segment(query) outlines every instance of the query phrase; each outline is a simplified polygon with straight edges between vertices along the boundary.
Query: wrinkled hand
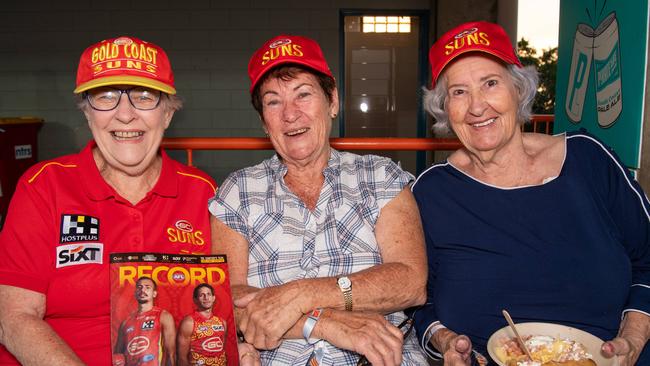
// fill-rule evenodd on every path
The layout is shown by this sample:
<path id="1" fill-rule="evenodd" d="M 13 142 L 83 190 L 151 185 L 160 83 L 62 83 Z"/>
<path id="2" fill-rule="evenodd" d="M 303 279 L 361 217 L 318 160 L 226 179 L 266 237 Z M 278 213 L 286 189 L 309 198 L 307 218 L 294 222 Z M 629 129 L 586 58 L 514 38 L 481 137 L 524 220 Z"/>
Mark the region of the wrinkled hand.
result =
<path id="1" fill-rule="evenodd" d="M 242 285 L 236 285 L 231 287 L 233 303 L 249 294 L 255 293 L 261 290 L 252 286 Z M 234 316 L 237 326 L 238 331 L 239 329 L 239 320 L 244 316 L 245 308 L 241 308 L 234 305 Z"/>
<path id="2" fill-rule="evenodd" d="M 268 350 L 278 347 L 285 333 L 294 326 L 307 310 L 303 311 L 300 306 L 301 292 L 298 286 L 292 282 L 284 285 L 265 288 L 255 292 L 251 292 L 234 300 L 236 312 L 238 327 L 243 334 L 247 342 L 252 344 L 255 348 Z"/>
<path id="3" fill-rule="evenodd" d="M 452 331 L 445 328 L 437 331 L 434 335 L 436 342 L 434 345 L 443 355 L 445 366 L 467 366 L 471 365 L 471 361 L 472 345 L 470 339 L 464 335 L 459 335 Z"/>
<path id="4" fill-rule="evenodd" d="M 247 343 L 238 343 L 239 363 L 240 366 L 261 366 L 261 362 L 259 352 L 251 344 Z"/>
<path id="5" fill-rule="evenodd" d="M 343 311 L 327 309 L 321 315 L 318 325 L 318 337 L 326 340 L 333 345 L 342 349 L 350 350 L 365 356 L 372 365 L 377 366 L 401 365 L 402 355 L 403 333 L 379 314 L 354 311 Z"/>
<path id="6" fill-rule="evenodd" d="M 636 340 L 632 338 L 628 338 L 620 336 L 604 343 L 601 347 L 603 355 L 607 358 L 618 357 L 619 363 L 620 366 L 634 366 L 645 344 L 642 340 Z"/>
<path id="7" fill-rule="evenodd" d="M 461 335 L 455 337 L 451 340 L 447 349 L 444 354 L 444 361 L 445 365 L 471 365 L 471 353 L 472 347 L 470 339 L 467 336 Z"/>

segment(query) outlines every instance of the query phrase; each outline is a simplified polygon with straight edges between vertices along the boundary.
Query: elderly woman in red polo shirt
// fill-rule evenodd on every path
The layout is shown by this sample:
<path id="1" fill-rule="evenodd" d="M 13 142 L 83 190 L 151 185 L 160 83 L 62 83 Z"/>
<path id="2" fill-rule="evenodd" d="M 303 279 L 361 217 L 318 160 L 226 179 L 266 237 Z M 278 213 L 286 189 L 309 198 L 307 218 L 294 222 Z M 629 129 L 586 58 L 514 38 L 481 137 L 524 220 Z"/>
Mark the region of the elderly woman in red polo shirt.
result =
<path id="1" fill-rule="evenodd" d="M 0 365 L 111 365 L 108 253 L 115 252 L 209 253 L 210 232 L 209 217 L 205 204 L 215 191 L 214 181 L 203 172 L 170 159 L 160 147 L 162 138 L 181 102 L 176 95 L 172 70 L 167 55 L 160 47 L 133 37 L 119 37 L 94 44 L 83 52 L 79 65 L 75 92 L 79 107 L 87 119 L 93 138 L 81 152 L 39 163 L 27 171 L 18 183 L 0 239 L 0 343 Z M 168 236 L 166 228 L 173 227 L 180 219 L 191 223 L 194 231 L 202 231 L 205 244 L 179 243 Z M 94 255 L 78 255 L 71 261 L 69 253 L 87 249 Z M 172 335 L 171 348 L 175 340 Z"/>

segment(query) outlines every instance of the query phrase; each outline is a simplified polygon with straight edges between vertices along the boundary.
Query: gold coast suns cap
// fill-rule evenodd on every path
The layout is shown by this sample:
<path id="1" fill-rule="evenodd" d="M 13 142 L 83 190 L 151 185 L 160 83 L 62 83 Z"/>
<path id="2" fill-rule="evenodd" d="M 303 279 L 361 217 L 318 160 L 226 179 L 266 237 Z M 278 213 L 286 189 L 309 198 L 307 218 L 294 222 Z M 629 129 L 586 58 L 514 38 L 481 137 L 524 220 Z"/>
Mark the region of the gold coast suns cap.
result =
<path id="1" fill-rule="evenodd" d="M 487 53 L 497 57 L 508 64 L 512 64 L 522 67 L 521 63 L 517 56 L 509 38 L 504 29 L 500 26 L 496 24 L 483 21 L 465 23 L 447 32 L 434 43 L 429 52 L 429 59 L 431 67 L 431 75 L 432 77 L 431 88 L 435 86 L 436 82 L 442 71 L 452 60 L 461 55 L 466 53 L 475 51 Z"/>
<path id="2" fill-rule="evenodd" d="M 173 74 L 169 60 L 164 50 L 157 45 L 129 36 L 122 36 L 105 40 L 90 46 L 81 55 L 77 72 L 75 93 L 79 93 L 93 88 L 112 85 L 132 85 L 148 87 L 170 94 L 176 94 Z"/>
<path id="3" fill-rule="evenodd" d="M 269 40 L 259 49 L 254 53 L 249 62 L 248 69 L 248 73 L 251 81 L 250 92 L 252 93 L 255 87 L 262 77 L 270 70 L 278 65 L 287 64 L 300 64 L 321 73 L 334 79 L 329 67 L 317 42 L 309 38 L 301 36 L 285 35 L 279 35 Z"/>

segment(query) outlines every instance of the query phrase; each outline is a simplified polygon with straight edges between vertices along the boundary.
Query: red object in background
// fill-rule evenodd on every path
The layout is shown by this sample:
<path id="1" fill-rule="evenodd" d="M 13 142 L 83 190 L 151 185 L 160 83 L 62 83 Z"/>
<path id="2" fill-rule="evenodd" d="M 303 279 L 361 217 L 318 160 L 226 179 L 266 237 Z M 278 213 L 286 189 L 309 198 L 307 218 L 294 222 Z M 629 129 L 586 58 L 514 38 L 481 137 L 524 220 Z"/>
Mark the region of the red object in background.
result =
<path id="1" fill-rule="evenodd" d="M 0 228 L 1 228 L 7 213 L 8 206 L 15 189 L 18 180 L 25 170 L 37 162 L 37 134 L 43 123 L 43 119 L 30 117 L 18 117 L 14 118 L 0 118 Z"/>

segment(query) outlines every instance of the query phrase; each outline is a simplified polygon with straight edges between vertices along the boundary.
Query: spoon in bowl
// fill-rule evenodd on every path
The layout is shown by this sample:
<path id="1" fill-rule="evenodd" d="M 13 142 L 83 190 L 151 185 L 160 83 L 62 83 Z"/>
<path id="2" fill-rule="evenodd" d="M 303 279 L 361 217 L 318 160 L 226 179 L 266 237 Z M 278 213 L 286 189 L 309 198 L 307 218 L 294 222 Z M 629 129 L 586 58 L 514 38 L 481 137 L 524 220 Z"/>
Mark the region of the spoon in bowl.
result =
<path id="1" fill-rule="evenodd" d="M 525 344 L 525 343 L 519 334 L 511 317 L 509 313 L 504 309 L 502 312 L 506 320 L 513 331 L 522 349 L 523 349 L 530 361 L 533 361 L 533 359 L 530 352 Z"/>

